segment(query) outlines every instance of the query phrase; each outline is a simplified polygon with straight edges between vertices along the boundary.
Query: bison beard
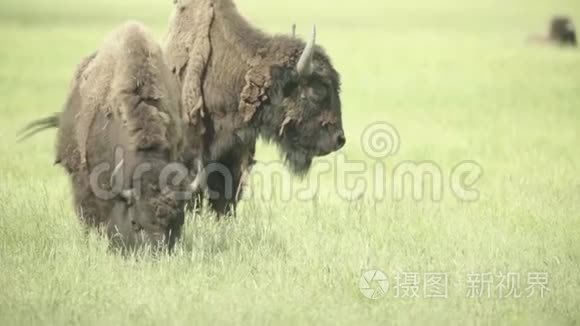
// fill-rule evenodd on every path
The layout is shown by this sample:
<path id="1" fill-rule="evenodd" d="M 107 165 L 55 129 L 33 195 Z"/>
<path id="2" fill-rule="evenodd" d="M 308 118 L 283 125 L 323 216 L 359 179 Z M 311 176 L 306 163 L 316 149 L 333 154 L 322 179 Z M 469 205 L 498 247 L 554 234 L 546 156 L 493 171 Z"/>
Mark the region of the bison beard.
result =
<path id="1" fill-rule="evenodd" d="M 245 162 L 253 161 L 253 152 L 258 136 L 278 145 L 291 172 L 301 176 L 307 173 L 315 156 L 323 156 L 341 148 L 345 142 L 341 119 L 340 78 L 323 49 L 315 45 L 315 32 L 307 44 L 291 36 L 269 36 L 249 24 L 238 12 L 232 0 L 177 0 L 165 44 L 166 58 L 172 72 L 178 76 L 182 85 L 181 99 L 185 109 L 192 138 L 189 143 L 196 143 L 195 151 L 207 162 L 217 163 L 225 167 L 233 178 L 231 193 L 239 193 L 240 182 L 248 169 Z M 218 198 L 210 198 L 211 205 L 220 214 L 235 210 L 237 197 L 228 196 L 223 178 L 215 174 L 209 176 L 207 184 L 210 191 L 217 190 Z"/>
<path id="2" fill-rule="evenodd" d="M 305 152 L 292 152 L 289 150 L 287 150 L 286 153 L 285 161 L 288 166 L 292 172 L 300 176 L 307 174 L 312 164 L 313 159 L 313 155 L 309 153 Z"/>

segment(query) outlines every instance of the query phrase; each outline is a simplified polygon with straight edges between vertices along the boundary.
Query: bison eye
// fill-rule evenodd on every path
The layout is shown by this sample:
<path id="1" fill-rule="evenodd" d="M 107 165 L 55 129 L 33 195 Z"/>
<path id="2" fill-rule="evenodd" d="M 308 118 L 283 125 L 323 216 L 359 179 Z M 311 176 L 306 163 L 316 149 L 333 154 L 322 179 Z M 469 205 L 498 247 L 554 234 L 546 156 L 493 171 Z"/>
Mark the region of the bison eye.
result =
<path id="1" fill-rule="evenodd" d="M 327 89 L 325 85 L 320 82 L 315 82 L 311 84 L 310 91 L 310 96 L 314 101 L 318 102 L 322 101 L 326 98 L 327 94 Z"/>
<path id="2" fill-rule="evenodd" d="M 131 222 L 132 229 L 136 232 L 138 232 L 144 229 L 135 221 L 133 219 Z"/>

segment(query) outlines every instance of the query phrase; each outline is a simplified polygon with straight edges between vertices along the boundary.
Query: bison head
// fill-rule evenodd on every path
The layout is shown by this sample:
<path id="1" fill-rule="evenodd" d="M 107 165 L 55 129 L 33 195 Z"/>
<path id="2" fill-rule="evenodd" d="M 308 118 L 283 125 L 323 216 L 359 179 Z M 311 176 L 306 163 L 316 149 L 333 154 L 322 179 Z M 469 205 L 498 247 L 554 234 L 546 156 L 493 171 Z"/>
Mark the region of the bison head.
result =
<path id="1" fill-rule="evenodd" d="M 311 40 L 305 46 L 296 65 L 290 67 L 274 65 L 271 69 L 271 75 L 273 83 L 268 92 L 270 103 L 269 107 L 261 113 L 267 129 L 262 131 L 266 138 L 279 144 L 286 162 L 292 171 L 299 175 L 305 174 L 310 168 L 313 158 L 317 156 L 324 156 L 338 150 L 345 145 L 346 140 L 342 125 L 340 91 L 340 78 L 323 49 L 315 45 L 316 30 L 314 28 Z"/>
<path id="2" fill-rule="evenodd" d="M 154 248 L 159 248 L 167 246 L 170 248 L 175 244 L 175 240 L 179 237 L 179 231 L 184 219 L 184 211 L 181 204 L 171 192 L 163 193 L 162 192 L 138 195 L 134 190 L 124 190 L 114 205 L 111 218 L 113 229 L 113 239 L 118 238 L 124 247 L 133 248 L 146 244 Z"/>
<path id="3" fill-rule="evenodd" d="M 167 164 L 161 161 L 152 165 L 150 161 L 140 165 L 141 172 L 133 172 L 132 184 L 131 188 L 119 192 L 115 199 L 115 203 L 111 212 L 109 233 L 117 243 L 127 248 L 134 248 L 144 245 L 149 245 L 154 249 L 166 247 L 172 248 L 179 236 L 184 220 L 184 203 L 183 198 L 189 194 L 192 186 L 189 182 L 189 177 L 185 167 L 178 164 Z M 115 172 L 112 177 L 115 178 Z"/>

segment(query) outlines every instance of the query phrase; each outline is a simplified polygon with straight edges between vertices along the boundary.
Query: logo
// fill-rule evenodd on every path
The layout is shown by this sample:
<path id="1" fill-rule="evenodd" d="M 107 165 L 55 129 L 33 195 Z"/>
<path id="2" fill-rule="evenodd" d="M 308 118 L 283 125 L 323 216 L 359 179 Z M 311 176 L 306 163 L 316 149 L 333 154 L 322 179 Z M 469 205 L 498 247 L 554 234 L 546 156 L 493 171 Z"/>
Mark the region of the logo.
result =
<path id="1" fill-rule="evenodd" d="M 375 300 L 379 299 L 385 296 L 388 292 L 389 286 L 388 278 L 386 274 L 379 270 L 371 270 L 363 273 L 359 281 L 359 288 L 361 292 L 365 297 L 370 299 Z"/>

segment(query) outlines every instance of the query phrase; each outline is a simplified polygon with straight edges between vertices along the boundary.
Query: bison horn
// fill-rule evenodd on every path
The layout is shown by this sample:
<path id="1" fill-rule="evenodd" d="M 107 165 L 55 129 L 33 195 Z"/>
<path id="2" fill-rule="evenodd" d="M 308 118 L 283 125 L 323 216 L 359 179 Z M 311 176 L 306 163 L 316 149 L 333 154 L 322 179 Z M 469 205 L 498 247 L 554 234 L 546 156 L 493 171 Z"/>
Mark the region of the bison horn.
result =
<path id="1" fill-rule="evenodd" d="M 117 177 L 121 171 L 124 163 L 124 159 L 122 159 L 117 165 L 114 169 L 110 177 L 110 183 L 112 186 L 114 185 L 117 178 Z"/>
<path id="2" fill-rule="evenodd" d="M 313 59 L 314 49 L 316 38 L 316 25 L 313 26 L 312 36 L 311 40 L 307 43 L 301 56 L 297 64 L 297 69 L 298 73 L 302 76 L 308 76 L 312 74 L 313 70 Z"/>
<path id="3" fill-rule="evenodd" d="M 197 174 L 194 180 L 189 186 L 189 191 L 195 193 L 201 190 L 202 186 L 202 182 L 204 182 L 206 172 L 204 168 L 203 169 L 203 164 L 200 159 L 197 163 Z"/>
<path id="4" fill-rule="evenodd" d="M 292 27 L 292 37 L 295 38 L 296 36 L 296 24 L 293 24 Z"/>

